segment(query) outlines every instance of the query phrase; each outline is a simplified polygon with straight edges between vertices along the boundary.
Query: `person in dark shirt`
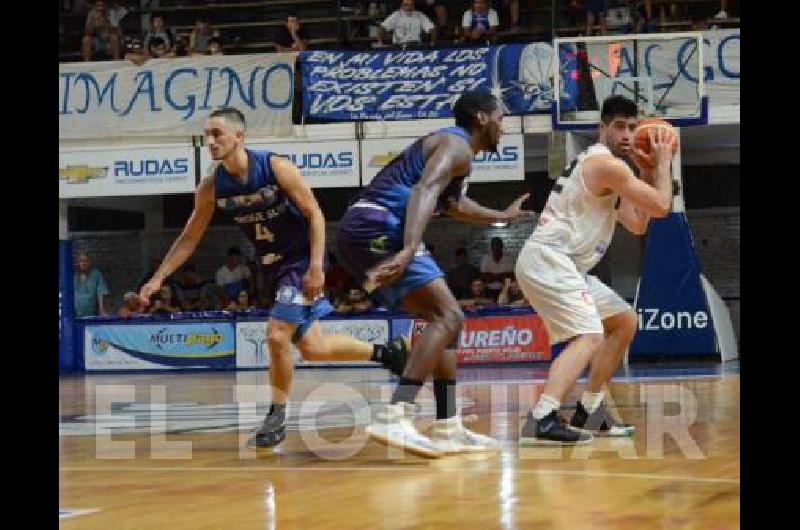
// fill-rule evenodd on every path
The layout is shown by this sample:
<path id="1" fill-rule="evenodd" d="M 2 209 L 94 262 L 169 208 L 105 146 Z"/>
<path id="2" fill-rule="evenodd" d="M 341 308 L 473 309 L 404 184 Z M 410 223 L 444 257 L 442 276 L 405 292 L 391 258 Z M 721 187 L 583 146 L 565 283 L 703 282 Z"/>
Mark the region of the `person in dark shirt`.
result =
<path id="1" fill-rule="evenodd" d="M 457 264 L 449 270 L 447 272 L 446 280 L 452 291 L 456 299 L 468 298 L 471 282 L 475 279 L 481 277 L 480 270 L 469 262 L 467 248 L 461 247 L 455 250 Z"/>
<path id="2" fill-rule="evenodd" d="M 285 26 L 279 28 L 274 38 L 274 42 L 278 52 L 297 51 L 302 51 L 306 49 L 308 45 L 308 35 L 304 27 L 301 27 L 297 14 L 291 13 L 287 17 Z"/>

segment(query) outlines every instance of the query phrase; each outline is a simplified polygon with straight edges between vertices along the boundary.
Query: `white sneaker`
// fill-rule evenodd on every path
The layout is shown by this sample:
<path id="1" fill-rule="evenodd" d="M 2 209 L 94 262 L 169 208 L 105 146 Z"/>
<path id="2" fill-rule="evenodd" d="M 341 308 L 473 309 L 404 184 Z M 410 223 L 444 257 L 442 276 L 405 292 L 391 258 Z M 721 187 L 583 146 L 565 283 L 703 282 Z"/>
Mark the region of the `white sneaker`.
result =
<path id="1" fill-rule="evenodd" d="M 429 458 L 437 458 L 444 455 L 437 444 L 427 437 L 419 433 L 412 422 L 414 406 L 408 403 L 387 404 L 385 411 L 378 412 L 374 421 L 365 428 L 366 433 L 375 440 L 385 444 L 397 447 L 407 452 Z"/>
<path id="2" fill-rule="evenodd" d="M 455 416 L 450 418 L 436 420 L 431 428 L 431 439 L 439 446 L 441 451 L 448 453 L 476 452 L 491 451 L 499 451 L 502 445 L 496 440 L 488 436 L 473 432 L 464 427 L 459 416 Z"/>
<path id="3" fill-rule="evenodd" d="M 714 17 L 714 19 L 726 19 L 728 18 L 728 14 L 723 10 L 719 11 Z"/>

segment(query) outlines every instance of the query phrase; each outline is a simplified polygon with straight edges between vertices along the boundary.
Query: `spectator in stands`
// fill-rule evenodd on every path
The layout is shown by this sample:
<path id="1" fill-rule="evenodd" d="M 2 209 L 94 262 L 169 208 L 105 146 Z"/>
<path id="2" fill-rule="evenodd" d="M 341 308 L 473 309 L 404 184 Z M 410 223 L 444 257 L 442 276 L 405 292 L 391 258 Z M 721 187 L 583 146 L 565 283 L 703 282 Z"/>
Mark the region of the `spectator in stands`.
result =
<path id="1" fill-rule="evenodd" d="M 174 57 L 174 52 L 171 52 L 168 47 L 166 42 L 160 37 L 154 37 L 149 42 L 150 47 L 146 52 L 146 58 L 163 58 Z"/>
<path id="2" fill-rule="evenodd" d="M 495 304 L 495 299 L 487 292 L 484 282 L 480 278 L 476 278 L 471 282 L 469 292 L 462 298 L 457 299 L 460 306 L 466 309 L 486 306 Z"/>
<path id="3" fill-rule="evenodd" d="M 196 311 L 202 309 L 202 301 L 203 289 L 210 283 L 203 281 L 197 272 L 195 266 L 191 264 L 186 264 L 183 269 L 181 278 L 175 282 L 174 286 L 177 299 L 181 307 L 185 311 Z"/>
<path id="4" fill-rule="evenodd" d="M 154 301 L 150 308 L 150 314 L 164 314 L 180 312 L 181 310 L 180 306 L 179 306 L 173 290 L 169 285 L 162 285 L 158 296 Z"/>
<path id="5" fill-rule="evenodd" d="M 142 48 L 142 42 L 138 39 L 133 39 L 127 43 L 125 52 L 124 59 L 132 62 L 137 65 L 143 64 L 147 59 Z"/>
<path id="6" fill-rule="evenodd" d="M 134 292 L 126 292 L 123 298 L 123 304 L 117 315 L 123 318 L 128 318 L 134 315 L 141 314 L 139 296 Z"/>
<path id="7" fill-rule="evenodd" d="M 219 37 L 212 37 L 209 41 L 208 51 L 207 49 L 206 55 L 223 55 L 222 42 Z"/>
<path id="8" fill-rule="evenodd" d="M 497 299 L 497 304 L 500 305 L 523 306 L 529 305 L 515 278 L 506 278 L 502 289 Z"/>
<path id="9" fill-rule="evenodd" d="M 493 237 L 490 244 L 491 253 L 483 257 L 481 264 L 481 274 L 482 278 L 486 283 L 487 290 L 491 298 L 496 299 L 502 289 L 505 278 L 513 276 L 515 263 L 511 256 L 504 254 L 504 247 L 503 240 L 498 237 Z"/>
<path id="10" fill-rule="evenodd" d="M 179 34 L 177 37 L 175 46 L 172 51 L 169 55 L 171 57 L 186 57 L 191 55 L 190 48 L 190 34 Z"/>
<path id="11" fill-rule="evenodd" d="M 606 5 L 606 0 L 587 0 L 586 36 L 593 36 L 593 25 L 600 25 L 600 35 L 606 35 L 608 32 L 606 17 L 607 6 Z"/>
<path id="12" fill-rule="evenodd" d="M 501 0 L 500 5 L 508 14 L 510 26 L 513 30 L 519 29 L 519 0 Z"/>
<path id="13" fill-rule="evenodd" d="M 448 24 L 447 3 L 441 0 L 417 0 L 416 8 L 436 24 L 440 30 L 446 29 Z"/>
<path id="14" fill-rule="evenodd" d="M 435 26 L 427 16 L 421 12 L 414 9 L 414 0 L 401 0 L 400 4 L 400 8 L 387 17 L 380 25 L 381 29 L 379 38 L 381 42 L 385 41 L 387 36 L 387 32 L 392 32 L 392 42 L 396 45 L 422 44 L 422 32 L 429 36 L 431 44 L 435 43 L 436 37 Z"/>
<path id="15" fill-rule="evenodd" d="M 369 311 L 373 306 L 372 301 L 367 297 L 365 291 L 362 289 L 357 287 L 353 287 L 348 290 L 347 296 L 339 301 L 336 306 L 336 311 L 341 313 Z"/>
<path id="16" fill-rule="evenodd" d="M 112 25 L 109 15 L 106 11 L 105 1 L 101 0 L 97 0 L 92 9 L 88 14 L 86 19 L 84 36 L 82 42 L 82 50 L 84 61 L 91 61 L 96 54 L 110 55 L 115 60 L 119 60 L 121 56 L 121 37 L 119 29 L 119 19 L 116 19 L 117 26 Z"/>
<path id="17" fill-rule="evenodd" d="M 301 26 L 298 18 L 295 13 L 290 13 L 286 19 L 285 25 L 278 29 L 274 38 L 274 42 L 278 52 L 301 51 L 307 49 L 309 38 L 305 28 Z"/>
<path id="18" fill-rule="evenodd" d="M 169 54 L 172 50 L 176 41 L 173 31 L 165 26 L 164 17 L 159 13 L 152 13 L 151 16 L 150 28 L 145 34 L 143 42 L 143 48 L 148 57 L 152 57 L 155 55 L 150 55 L 151 51 L 154 47 L 153 40 L 158 38 L 162 39 L 165 47 L 164 55 Z"/>
<path id="19" fill-rule="evenodd" d="M 220 310 L 224 309 L 222 290 L 215 282 L 208 282 L 201 293 L 200 310 L 207 311 Z"/>
<path id="20" fill-rule="evenodd" d="M 106 316 L 104 297 L 110 293 L 105 281 L 99 270 L 93 267 L 89 255 L 85 252 L 79 252 L 77 262 L 77 270 L 74 275 L 74 305 L 76 318 L 88 316 Z"/>
<path id="21" fill-rule="evenodd" d="M 256 309 L 254 305 L 250 303 L 250 295 L 246 289 L 241 289 L 239 292 L 237 297 L 229 302 L 225 310 L 232 311 L 250 311 Z"/>
<path id="22" fill-rule="evenodd" d="M 499 18 L 497 13 L 494 9 L 490 8 L 488 0 L 474 0 L 472 3 L 472 8 L 465 11 L 462 18 L 460 42 L 481 42 L 487 44 L 496 40 L 497 33 L 499 26 Z"/>
<path id="23" fill-rule="evenodd" d="M 247 266 L 241 263 L 241 251 L 236 247 L 231 247 L 228 252 L 227 260 L 226 264 L 220 267 L 216 274 L 216 284 L 222 289 L 223 301 L 223 305 L 227 306 L 229 301 L 236 299 L 240 290 L 249 288 L 251 273 Z"/>
<path id="24" fill-rule="evenodd" d="M 219 31 L 211 29 L 209 22 L 207 18 L 199 17 L 195 20 L 195 25 L 189 36 L 189 45 L 190 53 L 195 54 L 206 54 L 209 48 L 209 41 L 214 37 L 219 37 Z"/>
<path id="25" fill-rule="evenodd" d="M 469 262 L 467 249 L 463 247 L 459 247 L 455 252 L 456 260 L 456 265 L 447 271 L 446 282 L 457 299 L 469 296 L 470 286 L 473 280 L 481 276 L 480 270 Z"/>

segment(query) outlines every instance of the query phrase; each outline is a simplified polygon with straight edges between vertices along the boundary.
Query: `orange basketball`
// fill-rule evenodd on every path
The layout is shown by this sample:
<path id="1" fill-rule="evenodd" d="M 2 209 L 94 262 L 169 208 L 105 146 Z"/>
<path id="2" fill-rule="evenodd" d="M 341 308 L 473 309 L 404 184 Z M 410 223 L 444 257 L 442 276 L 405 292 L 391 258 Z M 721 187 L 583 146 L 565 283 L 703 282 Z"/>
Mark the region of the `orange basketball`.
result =
<path id="1" fill-rule="evenodd" d="M 678 137 L 674 127 L 665 120 L 658 118 L 642 118 L 638 123 L 634 133 L 634 147 L 641 150 L 649 155 L 651 148 L 649 136 L 651 132 L 655 134 L 659 129 L 667 129 L 671 138 L 673 156 L 676 154 L 679 146 Z"/>

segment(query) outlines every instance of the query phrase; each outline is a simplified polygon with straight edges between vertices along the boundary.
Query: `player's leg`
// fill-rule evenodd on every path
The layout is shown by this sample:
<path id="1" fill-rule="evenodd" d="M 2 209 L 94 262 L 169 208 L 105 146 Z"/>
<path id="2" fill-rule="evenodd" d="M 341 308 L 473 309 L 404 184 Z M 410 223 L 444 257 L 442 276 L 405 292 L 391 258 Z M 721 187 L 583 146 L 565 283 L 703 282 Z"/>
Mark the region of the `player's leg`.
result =
<path id="1" fill-rule="evenodd" d="M 277 270 L 265 275 L 265 283 L 269 292 L 275 294 L 267 326 L 267 342 L 270 358 L 269 376 L 272 397 L 269 411 L 261 426 L 256 430 L 250 443 L 258 447 L 272 447 L 280 443 L 285 437 L 286 406 L 294 372 L 294 363 L 292 343 L 296 341 L 297 332 L 306 323 L 312 307 L 303 297 L 301 286 L 301 272 L 307 268 L 307 261 L 301 257 L 294 260 L 288 260 Z M 321 303 L 314 307 L 319 314 L 323 315 L 332 311 L 332 306 Z"/>
<path id="2" fill-rule="evenodd" d="M 402 375 L 408 355 L 408 348 L 407 341 L 402 337 L 394 339 L 385 344 L 372 344 L 343 333 L 324 334 L 318 322 L 314 321 L 307 328 L 297 342 L 297 347 L 304 359 L 316 361 L 370 361 L 379 363 L 396 375 Z"/>
<path id="3" fill-rule="evenodd" d="M 437 457 L 442 455 L 435 443 L 418 432 L 413 424 L 414 407 L 413 403 L 425 379 L 435 368 L 443 349 L 460 325 L 463 316 L 457 304 L 453 307 L 441 307 L 436 324 L 422 341 L 424 348 L 420 348 L 419 343 L 408 356 L 408 361 L 390 403 L 374 417 L 372 422 L 366 429 L 367 434 L 378 441 L 399 447 L 409 452 L 428 457 Z M 402 243 L 402 233 L 396 228 L 402 224 L 388 212 L 377 208 L 351 207 L 340 221 L 337 233 L 337 248 L 340 262 L 359 285 L 367 287 L 367 275 L 369 271 L 392 254 Z M 428 254 L 421 253 L 413 258 L 400 279 L 371 293 L 374 298 L 387 308 L 392 309 L 411 292 L 420 289 L 425 292 L 431 288 L 427 285 L 438 279 L 442 283 L 443 273 Z"/>
<path id="4" fill-rule="evenodd" d="M 607 436 L 625 436 L 633 434 L 635 427 L 624 424 L 609 411 L 605 402 L 606 386 L 621 363 L 625 352 L 632 341 L 636 331 L 638 323 L 636 314 L 627 302 L 596 278 L 590 275 L 587 279 L 590 293 L 595 301 L 602 319 L 605 338 L 592 357 L 586 389 L 583 393 L 571 421 L 572 426 L 589 430 L 596 434 Z"/>
<path id="5" fill-rule="evenodd" d="M 438 363 L 433 371 L 434 380 L 433 384 L 436 409 L 436 419 L 431 430 L 431 438 L 439 444 L 443 451 L 450 453 L 495 450 L 500 449 L 500 444 L 490 437 L 473 432 L 463 427 L 462 421 L 458 413 L 456 398 L 457 392 L 456 387 L 457 365 L 455 353 L 451 346 L 457 343 L 461 330 L 459 326 L 451 340 L 443 350 Z M 410 313 L 429 322 L 433 322 L 444 307 L 450 307 L 454 311 L 459 305 L 445 282 L 440 278 L 428 284 L 430 289 L 413 291 L 402 300 L 403 307 Z M 430 323 L 423 333 L 427 333 Z"/>
<path id="6" fill-rule="evenodd" d="M 442 447 L 417 431 L 413 424 L 414 402 L 427 377 L 437 369 L 445 349 L 454 339 L 460 330 L 463 319 L 463 312 L 447 287 L 441 271 L 429 254 L 420 253 L 409 264 L 401 278 L 389 285 L 379 289 L 373 294 L 388 307 L 393 307 L 402 301 L 408 300 L 407 308 L 418 308 L 424 304 L 425 310 L 414 316 L 425 319 L 427 324 L 419 340 L 412 346 L 405 369 L 387 407 L 365 431 L 374 439 L 399 447 L 409 452 L 428 457 L 437 457 L 443 454 Z M 453 369 L 445 375 L 454 379 L 455 374 Z"/>
<path id="7" fill-rule="evenodd" d="M 265 448 L 277 446 L 285 437 L 286 405 L 293 377 L 294 367 L 294 362 L 291 345 L 291 339 L 299 323 L 279 319 L 271 316 L 267 325 L 267 342 L 270 358 L 269 378 L 271 389 L 271 403 L 269 411 L 262 424 L 255 432 L 249 443 L 258 447 Z"/>
<path id="8" fill-rule="evenodd" d="M 547 381 L 541 394 L 533 409 L 528 414 L 519 439 L 521 445 L 581 444 L 591 442 L 591 435 L 568 427 L 558 414 L 561 403 L 591 359 L 603 339 L 602 322 L 591 297 L 585 280 L 568 257 L 546 246 L 529 243 L 522 248 L 515 269 L 516 278 L 525 296 L 547 326 L 551 344 L 569 340 L 568 345 L 551 365 Z"/>

